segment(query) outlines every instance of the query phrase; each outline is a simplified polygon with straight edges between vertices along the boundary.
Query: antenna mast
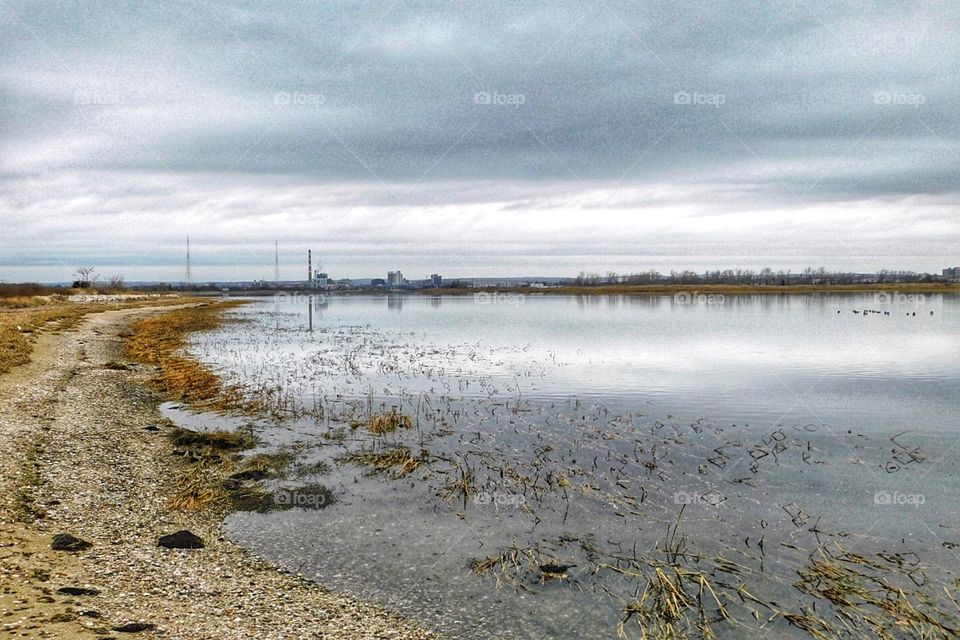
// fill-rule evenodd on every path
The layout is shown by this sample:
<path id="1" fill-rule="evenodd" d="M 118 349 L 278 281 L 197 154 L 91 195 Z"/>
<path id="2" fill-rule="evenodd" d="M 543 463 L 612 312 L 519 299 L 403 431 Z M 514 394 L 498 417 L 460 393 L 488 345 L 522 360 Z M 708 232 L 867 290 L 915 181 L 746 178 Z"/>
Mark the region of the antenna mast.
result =
<path id="1" fill-rule="evenodd" d="M 190 283 L 192 278 L 191 269 L 190 246 L 190 238 L 188 234 L 187 239 L 186 262 L 186 279 L 187 283 Z"/>

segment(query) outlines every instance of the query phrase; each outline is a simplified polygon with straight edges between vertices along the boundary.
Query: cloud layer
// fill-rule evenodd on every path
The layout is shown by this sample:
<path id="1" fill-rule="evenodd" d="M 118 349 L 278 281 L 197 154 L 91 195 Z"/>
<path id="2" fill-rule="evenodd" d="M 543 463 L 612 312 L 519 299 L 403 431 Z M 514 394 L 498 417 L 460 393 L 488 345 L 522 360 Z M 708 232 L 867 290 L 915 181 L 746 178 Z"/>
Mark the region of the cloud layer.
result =
<path id="1" fill-rule="evenodd" d="M 134 278 L 179 278 L 185 234 L 194 238 L 198 277 L 272 277 L 272 241 L 279 240 L 290 264 L 312 246 L 336 275 L 370 276 L 389 268 L 468 275 L 684 268 L 833 266 L 861 270 L 888 268 L 932 270 L 960 262 L 958 92 L 960 6 L 955 3 L 767 2 L 674 3 L 544 2 L 421 3 L 401 0 L 379 3 L 147 3 L 9 2 L 0 4 L 0 218 L 7 230 L 0 242 L 0 279 L 65 279 L 76 262 L 105 264 Z"/>

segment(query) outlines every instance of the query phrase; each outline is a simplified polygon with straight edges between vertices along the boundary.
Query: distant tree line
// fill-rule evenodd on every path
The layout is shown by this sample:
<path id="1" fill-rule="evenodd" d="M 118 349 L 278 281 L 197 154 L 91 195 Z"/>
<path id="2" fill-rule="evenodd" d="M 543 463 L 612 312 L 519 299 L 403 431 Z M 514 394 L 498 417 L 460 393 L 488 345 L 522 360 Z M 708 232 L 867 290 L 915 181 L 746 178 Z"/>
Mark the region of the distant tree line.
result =
<path id="1" fill-rule="evenodd" d="M 767 268 L 757 271 L 746 269 L 733 269 L 710 271 L 699 273 L 688 270 L 679 271 L 671 270 L 667 275 L 655 270 L 629 274 L 619 274 L 610 270 L 604 275 L 582 271 L 573 281 L 574 286 L 597 286 L 619 284 L 642 285 L 652 284 L 701 285 L 719 284 L 732 285 L 757 285 L 778 286 L 810 284 L 814 285 L 827 284 L 868 284 L 931 283 L 944 281 L 941 276 L 910 271 L 897 271 L 883 270 L 876 273 L 830 272 L 824 266 L 796 272 Z"/>

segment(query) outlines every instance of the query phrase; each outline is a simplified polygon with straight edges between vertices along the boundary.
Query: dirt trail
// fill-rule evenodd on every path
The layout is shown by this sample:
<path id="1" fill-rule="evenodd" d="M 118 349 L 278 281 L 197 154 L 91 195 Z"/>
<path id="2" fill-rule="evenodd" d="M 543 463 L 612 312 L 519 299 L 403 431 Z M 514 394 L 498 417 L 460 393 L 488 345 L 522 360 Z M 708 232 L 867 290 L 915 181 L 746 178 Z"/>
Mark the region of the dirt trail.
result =
<path id="1" fill-rule="evenodd" d="M 133 318 L 155 310 L 131 309 L 91 315 L 74 330 L 58 335 L 47 333 L 40 335 L 29 363 L 0 377 L 0 621 L 0 638 L 67 638 L 119 637 L 160 638 L 423 638 L 431 636 L 407 622 L 373 607 L 330 592 L 257 559 L 222 538 L 219 521 L 210 516 L 170 511 L 166 505 L 173 490 L 176 460 L 162 431 L 165 427 L 156 408 L 160 399 L 142 384 L 153 370 L 132 364 L 129 370 L 113 368 L 122 359 L 122 333 Z M 157 537 L 186 528 L 204 539 L 205 549 L 169 550 L 157 547 Z M 93 544 L 81 552 L 52 551 L 49 543 L 57 533 L 69 533 Z M 64 595 L 57 590 L 66 587 L 96 590 L 96 595 Z M 146 629 L 127 633 L 117 628 L 138 622 Z"/>

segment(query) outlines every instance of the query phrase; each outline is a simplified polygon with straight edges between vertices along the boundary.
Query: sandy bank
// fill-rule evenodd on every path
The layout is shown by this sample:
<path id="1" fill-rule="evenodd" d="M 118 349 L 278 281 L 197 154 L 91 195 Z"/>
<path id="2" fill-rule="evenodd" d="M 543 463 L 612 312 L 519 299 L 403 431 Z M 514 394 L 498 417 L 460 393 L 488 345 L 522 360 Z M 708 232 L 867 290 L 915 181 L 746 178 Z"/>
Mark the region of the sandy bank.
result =
<path id="1" fill-rule="evenodd" d="M 0 637 L 62 638 L 125 637 L 156 638 L 425 638 L 433 636 L 377 608 L 335 594 L 259 560 L 222 538 L 218 517 L 169 510 L 177 462 L 167 438 L 149 428 L 162 423 L 156 407 L 161 399 L 142 384 L 154 371 L 138 365 L 124 371 L 105 365 L 123 360 L 121 335 L 130 322 L 151 310 L 132 309 L 92 315 L 71 332 L 42 335 L 33 349 L 32 362 L 0 376 L 0 578 Z M 186 528 L 203 538 L 205 549 L 171 550 L 157 547 L 158 537 Z M 66 532 L 92 543 L 89 549 L 77 552 L 53 551 L 49 546 L 54 534 Z M 70 595 L 59 592 L 64 587 L 89 591 L 89 595 Z M 136 632 L 118 630 L 133 623 L 145 630 Z"/>

